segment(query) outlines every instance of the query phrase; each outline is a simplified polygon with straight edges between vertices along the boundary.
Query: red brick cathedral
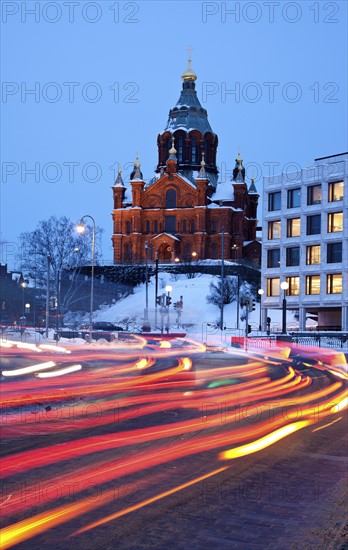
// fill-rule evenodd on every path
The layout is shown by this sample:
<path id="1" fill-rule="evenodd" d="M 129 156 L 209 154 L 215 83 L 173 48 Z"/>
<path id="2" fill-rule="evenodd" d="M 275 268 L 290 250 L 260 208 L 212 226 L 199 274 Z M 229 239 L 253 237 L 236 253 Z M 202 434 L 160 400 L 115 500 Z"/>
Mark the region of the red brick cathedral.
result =
<path id="1" fill-rule="evenodd" d="M 113 189 L 114 207 L 113 214 L 113 243 L 115 263 L 144 262 L 147 252 L 150 259 L 168 263 L 193 260 L 222 259 L 222 235 L 224 234 L 224 256 L 226 260 L 248 259 L 256 263 L 260 262 L 260 245 L 256 240 L 258 194 L 253 179 L 248 189 L 242 159 L 238 153 L 231 181 L 218 184 L 218 172 L 216 161 L 218 138 L 209 124 L 207 112 L 200 104 L 195 88 L 196 74 L 192 71 L 190 58 L 187 69 L 182 76 L 183 81 L 181 94 L 177 103 L 170 111 L 166 129 L 157 137 L 158 151 L 158 165 L 153 179 L 145 181 L 137 158 L 127 187 L 123 181 L 120 169 Z"/>

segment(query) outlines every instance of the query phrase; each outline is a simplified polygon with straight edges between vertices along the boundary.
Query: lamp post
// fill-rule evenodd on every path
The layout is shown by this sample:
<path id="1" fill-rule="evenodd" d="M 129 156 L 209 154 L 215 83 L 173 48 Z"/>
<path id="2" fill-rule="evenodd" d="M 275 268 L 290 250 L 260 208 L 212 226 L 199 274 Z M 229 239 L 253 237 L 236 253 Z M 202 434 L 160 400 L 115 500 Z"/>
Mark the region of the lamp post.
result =
<path id="1" fill-rule="evenodd" d="M 84 218 L 88 218 L 93 222 L 92 231 L 92 248 L 91 269 L 91 284 L 90 307 L 90 330 L 92 330 L 93 311 L 94 277 L 94 272 L 95 250 L 95 238 L 96 226 L 95 221 L 93 217 L 89 215 L 84 215 L 81 219 L 79 224 L 78 224 L 76 229 L 81 234 L 85 232 L 86 228 L 83 222 Z"/>
<path id="2" fill-rule="evenodd" d="M 259 326 L 259 330 L 261 333 L 262 329 L 262 307 L 261 309 L 262 301 L 262 295 L 264 294 L 264 290 L 259 288 L 258 293 L 260 297 L 260 311 Z"/>
<path id="3" fill-rule="evenodd" d="M 23 317 L 25 313 L 24 298 L 24 290 L 26 287 L 27 286 L 25 281 L 24 280 L 21 284 L 22 290 L 22 313 Z"/>
<path id="4" fill-rule="evenodd" d="M 166 301 L 167 313 L 167 321 L 166 330 L 169 335 L 169 308 L 171 300 L 170 293 L 172 290 L 172 286 L 168 285 L 165 288 L 165 289 L 167 293 Z"/>
<path id="5" fill-rule="evenodd" d="M 280 286 L 283 291 L 282 311 L 282 334 L 286 334 L 286 292 L 289 287 L 289 284 L 285 281 L 283 282 L 282 282 Z"/>
<path id="6" fill-rule="evenodd" d="M 150 326 L 148 318 L 148 250 L 149 246 L 148 245 L 148 241 L 145 241 L 145 276 L 146 282 L 145 280 L 146 288 L 146 299 L 144 315 L 144 320 L 143 331 L 148 332 L 149 332 L 151 327 Z"/>

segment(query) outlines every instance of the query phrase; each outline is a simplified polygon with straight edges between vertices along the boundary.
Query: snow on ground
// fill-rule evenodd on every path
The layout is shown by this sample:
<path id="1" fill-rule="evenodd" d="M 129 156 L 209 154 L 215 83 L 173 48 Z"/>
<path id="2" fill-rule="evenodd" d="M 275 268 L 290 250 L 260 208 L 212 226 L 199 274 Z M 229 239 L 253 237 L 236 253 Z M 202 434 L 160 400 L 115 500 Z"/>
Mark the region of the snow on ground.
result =
<path id="1" fill-rule="evenodd" d="M 171 296 L 173 301 L 170 307 L 170 331 L 182 329 L 189 333 L 201 334 L 212 329 L 206 327 L 206 323 L 218 323 L 220 319 L 220 308 L 212 304 L 208 304 L 206 298 L 210 293 L 209 285 L 211 281 L 218 282 L 219 277 L 207 274 L 200 274 L 192 279 L 188 279 L 185 275 L 175 276 L 162 272 L 159 277 L 159 286 L 158 295 L 165 293 L 165 285 L 172 286 Z M 132 326 L 141 326 L 144 319 L 144 311 L 146 299 L 146 284 L 133 288 L 135 293 L 109 307 L 105 307 L 94 313 L 95 321 L 109 321 L 115 323 L 129 323 L 129 329 L 132 330 Z M 236 301 L 224 306 L 224 322 L 227 329 L 237 329 L 237 306 Z M 152 331 L 155 326 L 155 277 L 149 281 L 148 289 L 149 311 L 149 319 Z M 272 319 L 271 329 L 281 330 L 282 310 L 273 310 L 268 313 Z M 260 317 L 260 304 L 256 302 L 256 310 L 249 313 L 249 322 L 254 330 L 258 330 Z M 183 307 L 180 320 L 172 304 L 179 301 L 182 295 Z M 298 324 L 289 310 L 286 321 L 294 327 Z M 245 321 L 239 320 L 239 331 L 244 331 Z M 157 326 L 160 327 L 161 317 L 158 309 L 157 314 Z M 168 322 L 165 314 L 164 319 L 164 325 Z"/>

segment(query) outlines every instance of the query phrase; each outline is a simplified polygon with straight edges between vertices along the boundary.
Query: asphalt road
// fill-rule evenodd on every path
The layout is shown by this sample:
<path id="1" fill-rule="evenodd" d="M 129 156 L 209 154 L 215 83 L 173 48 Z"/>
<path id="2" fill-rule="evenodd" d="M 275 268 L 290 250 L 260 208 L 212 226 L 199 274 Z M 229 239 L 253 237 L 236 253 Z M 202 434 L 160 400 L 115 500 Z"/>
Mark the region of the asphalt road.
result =
<path id="1" fill-rule="evenodd" d="M 170 374 L 146 387 L 132 386 L 134 379 L 121 372 L 117 379 L 117 389 L 109 390 L 115 378 L 109 373 L 110 361 L 92 355 L 86 358 L 82 352 L 85 384 L 78 378 L 68 378 L 36 396 L 33 380 L 28 375 L 19 393 L 23 402 L 19 406 L 13 393 L 11 406 L 3 419 L 3 453 L 5 467 L 2 494 L 2 526 L 18 530 L 26 519 L 32 524 L 64 512 L 64 520 L 35 533 L 18 543 L 2 547 L 26 550 L 96 550 L 117 549 L 200 550 L 213 548 L 238 550 L 327 549 L 342 550 L 345 546 L 347 459 L 347 411 L 331 414 L 261 450 L 229 460 L 221 460 L 221 451 L 261 438 L 256 433 L 243 440 L 245 430 L 257 429 L 268 419 L 267 432 L 275 430 L 281 392 L 276 393 L 277 402 L 270 416 L 250 408 L 242 414 L 229 393 L 231 386 L 237 391 L 245 384 L 254 386 L 257 376 L 269 375 L 271 381 L 256 387 L 273 392 L 285 378 L 290 379 L 287 366 L 278 361 L 259 374 L 252 375 L 252 369 L 267 363 L 248 356 L 226 356 L 222 354 L 195 354 L 190 372 L 171 372 L 178 362 L 177 356 L 161 356 L 141 378 L 159 374 L 163 369 Z M 293 421 L 290 411 L 316 392 L 326 391 L 336 380 L 327 372 L 305 365 L 290 394 L 286 393 L 286 412 Z M 76 448 L 97 444 L 88 438 L 101 438 L 105 447 L 75 454 Z M 253 407 L 270 399 L 268 393 L 248 399 L 248 406 Z M 7 370 L 18 363 L 19 357 L 5 359 Z M 4 390 L 14 387 L 7 379 L 2 381 Z M 124 365 L 126 360 L 113 358 L 113 365 Z M 194 395 L 201 396 L 198 408 L 194 406 Z M 240 440 L 233 442 L 234 433 L 240 433 Z M 112 468 L 121 475 L 107 475 Z M 23 364 L 30 364 L 30 359 L 21 357 Z M 311 385 L 298 385 L 310 378 Z M 89 395 L 88 387 L 99 390 Z M 281 386 L 286 392 L 289 381 Z M 74 513 L 79 504 L 82 512 Z M 25 398 L 25 409 L 19 411 Z"/>

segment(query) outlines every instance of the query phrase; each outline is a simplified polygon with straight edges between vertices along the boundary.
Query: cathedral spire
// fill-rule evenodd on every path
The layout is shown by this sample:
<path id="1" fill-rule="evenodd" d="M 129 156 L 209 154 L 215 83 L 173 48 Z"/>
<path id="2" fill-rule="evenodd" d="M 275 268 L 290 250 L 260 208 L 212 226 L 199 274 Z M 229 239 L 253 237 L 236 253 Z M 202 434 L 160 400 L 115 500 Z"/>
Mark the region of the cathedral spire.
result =
<path id="1" fill-rule="evenodd" d="M 124 183 L 122 177 L 122 171 L 120 167 L 120 163 L 118 163 L 118 173 L 117 178 L 114 185 L 117 186 L 124 187 Z"/>
<path id="2" fill-rule="evenodd" d="M 140 169 L 141 165 L 139 159 L 139 154 L 137 153 L 136 157 L 136 161 L 135 161 L 133 170 L 130 176 L 130 180 L 143 180 L 143 175 Z"/>
<path id="3" fill-rule="evenodd" d="M 203 151 L 202 153 L 201 168 L 198 175 L 196 179 L 207 179 L 207 176 L 205 168 L 204 153 Z"/>
<path id="4" fill-rule="evenodd" d="M 197 75 L 194 72 L 191 67 L 191 54 L 192 48 L 190 47 L 187 48 L 188 56 L 188 66 L 186 70 L 182 75 L 182 79 L 185 81 L 190 80 L 190 81 L 194 81 L 197 79 Z"/>
<path id="5" fill-rule="evenodd" d="M 254 172 L 253 171 L 251 179 L 251 183 L 249 187 L 248 192 L 250 194 L 258 194 L 257 191 L 255 184 Z"/>
<path id="6" fill-rule="evenodd" d="M 238 150 L 238 154 L 236 159 L 235 160 L 236 163 L 233 171 L 233 175 L 232 180 L 237 183 L 245 183 L 245 169 L 243 165 L 243 159 L 240 154 L 240 150 Z"/>

